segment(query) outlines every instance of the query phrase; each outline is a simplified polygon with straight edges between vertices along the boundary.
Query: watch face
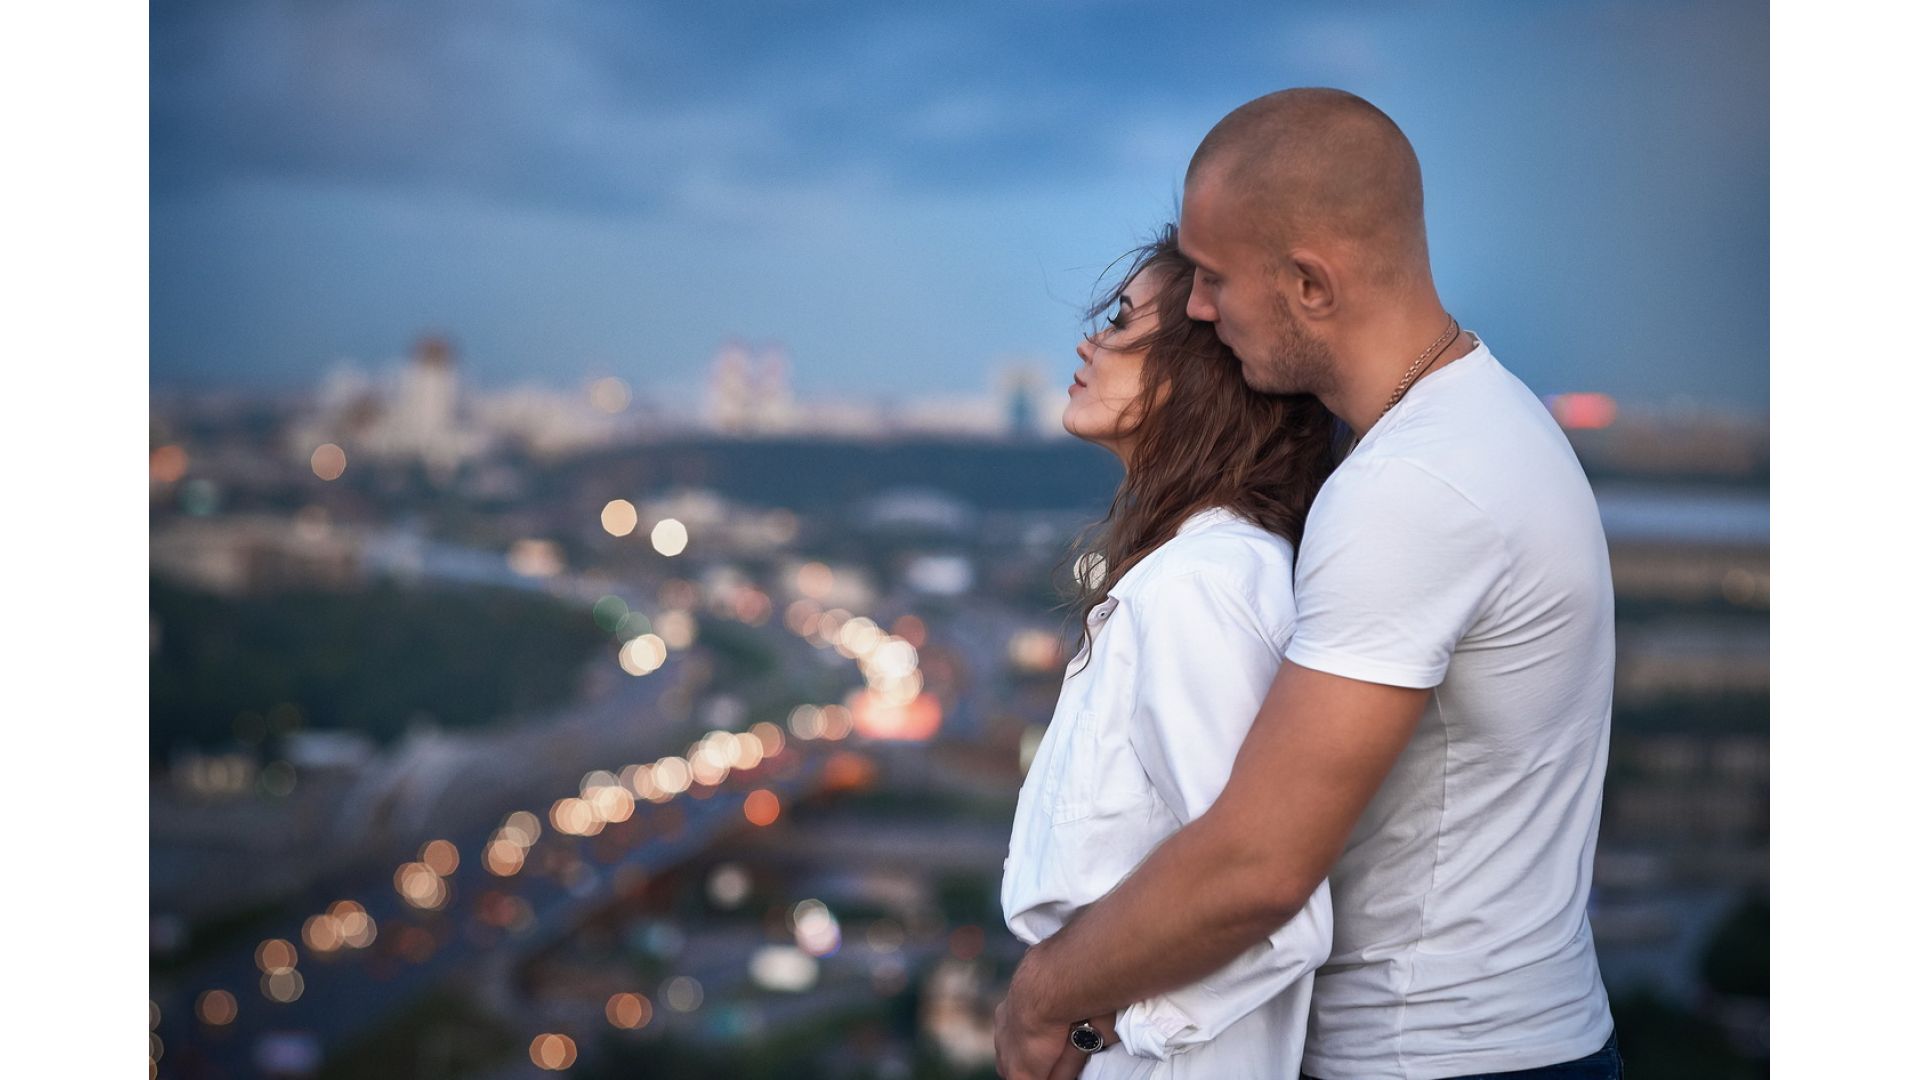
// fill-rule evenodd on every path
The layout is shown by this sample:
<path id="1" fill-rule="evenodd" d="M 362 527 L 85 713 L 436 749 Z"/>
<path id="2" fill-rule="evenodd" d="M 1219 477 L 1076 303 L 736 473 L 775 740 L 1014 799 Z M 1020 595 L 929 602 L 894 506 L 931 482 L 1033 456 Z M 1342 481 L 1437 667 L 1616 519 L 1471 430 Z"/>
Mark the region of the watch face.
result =
<path id="1" fill-rule="evenodd" d="M 1103 1036 L 1096 1030 L 1090 1027 L 1076 1027 L 1070 1031 L 1070 1040 L 1076 1048 L 1089 1053 L 1093 1053 L 1103 1048 L 1104 1042 Z"/>

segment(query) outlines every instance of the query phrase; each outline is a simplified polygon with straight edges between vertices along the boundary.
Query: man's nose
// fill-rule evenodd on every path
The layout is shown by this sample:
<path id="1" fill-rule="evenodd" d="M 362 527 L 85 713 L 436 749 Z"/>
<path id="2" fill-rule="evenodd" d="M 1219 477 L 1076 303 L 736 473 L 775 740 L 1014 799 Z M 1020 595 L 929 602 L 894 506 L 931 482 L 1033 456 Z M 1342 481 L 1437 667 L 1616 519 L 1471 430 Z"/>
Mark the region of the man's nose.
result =
<path id="1" fill-rule="evenodd" d="M 1203 322 L 1213 322 L 1217 320 L 1217 311 L 1210 293 L 1200 285 L 1196 283 L 1189 297 L 1186 312 L 1190 319 Z"/>

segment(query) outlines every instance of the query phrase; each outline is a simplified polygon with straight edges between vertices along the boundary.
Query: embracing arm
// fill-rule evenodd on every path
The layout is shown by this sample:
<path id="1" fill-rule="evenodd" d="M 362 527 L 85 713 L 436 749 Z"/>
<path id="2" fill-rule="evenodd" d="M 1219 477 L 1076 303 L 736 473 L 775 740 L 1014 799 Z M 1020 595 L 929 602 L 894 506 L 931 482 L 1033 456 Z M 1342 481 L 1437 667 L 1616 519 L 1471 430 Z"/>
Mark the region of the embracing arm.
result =
<path id="1" fill-rule="evenodd" d="M 1286 662 L 1282 666 L 1235 760 L 1227 785 L 1210 808 L 1159 846 L 1126 881 L 1028 953 L 1013 977 L 1003 1019 L 1001 1067 L 1010 1080 L 1045 1076 L 1054 1062 L 1062 1027 L 1082 1017 L 1107 1013 L 1203 978 L 1234 959 L 1302 910 L 1329 871 L 1357 820 L 1411 737 L 1431 692 L 1338 677 Z"/>

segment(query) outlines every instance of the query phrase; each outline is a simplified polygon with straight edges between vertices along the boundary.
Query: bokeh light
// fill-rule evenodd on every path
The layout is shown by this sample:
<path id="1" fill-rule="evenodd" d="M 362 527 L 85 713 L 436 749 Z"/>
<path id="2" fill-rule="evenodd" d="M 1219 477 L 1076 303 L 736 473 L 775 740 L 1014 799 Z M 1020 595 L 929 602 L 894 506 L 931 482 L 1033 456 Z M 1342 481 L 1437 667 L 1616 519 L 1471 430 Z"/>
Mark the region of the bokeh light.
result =
<path id="1" fill-rule="evenodd" d="M 723 910 L 731 910 L 740 906 L 751 893 L 752 881 L 749 871 L 739 863 L 728 862 L 716 866 L 707 879 L 707 894 L 715 906 Z"/>
<path id="2" fill-rule="evenodd" d="M 617 377 L 607 376 L 592 381 L 588 388 L 589 401 L 593 408 L 600 412 L 611 415 L 620 413 L 629 407 L 632 398 L 631 389 L 626 381 Z"/>
<path id="3" fill-rule="evenodd" d="M 630 607 L 624 599 L 616 595 L 605 595 L 596 600 L 592 608 L 592 615 L 597 625 L 609 632 L 615 632 L 630 613 Z"/>
<path id="4" fill-rule="evenodd" d="M 891 633 L 918 649 L 924 647 L 926 640 L 926 627 L 924 621 L 911 613 L 899 617 L 894 623 Z"/>
<path id="5" fill-rule="evenodd" d="M 400 866 L 395 872 L 394 881 L 396 891 L 412 907 L 427 910 L 434 910 L 443 906 L 449 897 L 447 886 L 440 875 L 424 862 L 408 862 Z"/>
<path id="6" fill-rule="evenodd" d="M 150 481 L 160 484 L 173 484 L 182 479 L 188 470 L 190 462 L 189 455 L 181 446 L 169 444 L 153 449 L 150 453 Z"/>
<path id="7" fill-rule="evenodd" d="M 924 741 L 933 737 L 941 727 L 942 711 L 938 699 L 929 694 L 918 693 L 904 704 L 897 704 L 879 691 L 857 691 L 851 698 L 851 713 L 855 730 L 865 738 L 906 741 Z"/>
<path id="8" fill-rule="evenodd" d="M 804 741 L 820 738 L 824 729 L 821 711 L 816 705 L 799 705 L 789 715 L 788 726 L 794 737 Z"/>
<path id="9" fill-rule="evenodd" d="M 693 778 L 692 771 L 687 761 L 678 757 L 665 757 L 656 762 L 653 767 L 653 779 L 660 789 L 670 795 L 677 795 L 688 790 L 692 783 Z"/>
<path id="10" fill-rule="evenodd" d="M 574 1040 L 564 1034 L 552 1033 L 542 1033 L 533 1039 L 530 1048 L 530 1056 L 535 1066 L 545 1071 L 560 1071 L 571 1067 L 577 1059 L 577 1048 Z"/>
<path id="11" fill-rule="evenodd" d="M 229 990 L 215 988 L 205 991 L 196 999 L 195 1014 L 203 1024 L 216 1027 L 225 1026 L 232 1023 L 237 1016 L 237 1000 Z"/>
<path id="12" fill-rule="evenodd" d="M 444 878 L 454 873 L 460 862 L 457 847 L 451 842 L 444 839 L 435 839 L 426 843 L 419 851 L 419 861 L 429 867 L 436 875 Z"/>
<path id="13" fill-rule="evenodd" d="M 565 563 L 558 545 L 549 540 L 533 538 L 517 540 L 510 546 L 507 557 L 509 568 L 515 573 L 525 577 L 541 578 L 554 576 L 564 571 Z"/>
<path id="14" fill-rule="evenodd" d="M 625 537 L 632 533 L 638 524 L 638 512 L 633 503 L 625 499 L 615 499 L 606 503 L 601 512 L 600 518 L 603 529 L 612 536 Z"/>
<path id="15" fill-rule="evenodd" d="M 637 1030 L 646 1027 L 653 1017 L 653 1004 L 645 995 L 629 992 L 615 993 L 609 998 L 605 1010 L 609 1023 L 618 1028 L 629 1030 Z"/>
<path id="16" fill-rule="evenodd" d="M 356 949 L 364 949 L 372 945 L 377 937 L 377 926 L 372 916 L 357 902 L 350 900 L 340 900 L 329 906 L 327 914 L 336 920 L 344 945 Z"/>
<path id="17" fill-rule="evenodd" d="M 671 978 L 665 985 L 662 995 L 673 1010 L 683 1013 L 693 1012 L 699 1008 L 704 999 L 704 988 L 698 980 L 690 976 L 681 975 Z"/>
<path id="18" fill-rule="evenodd" d="M 796 589 L 805 596 L 817 601 L 824 601 L 832 591 L 835 579 L 832 569 L 822 562 L 810 562 L 803 565 L 796 571 L 794 581 Z"/>
<path id="19" fill-rule="evenodd" d="M 315 449 L 310 456 L 310 466 L 315 476 L 324 481 L 332 481 L 338 479 L 345 471 L 347 464 L 346 452 L 335 443 L 324 443 Z"/>
<path id="20" fill-rule="evenodd" d="M 262 994 L 271 1000 L 283 1004 L 298 1000 L 304 992 L 304 978 L 298 970 L 291 969 L 284 971 L 266 974 L 261 979 Z"/>
<path id="21" fill-rule="evenodd" d="M 800 948 L 780 945 L 765 945 L 756 950 L 749 963 L 749 974 L 754 983 L 764 989 L 781 992 L 798 993 L 812 989 L 819 980 L 820 965 L 817 959 Z"/>
<path id="22" fill-rule="evenodd" d="M 623 670 L 634 676 L 643 676 L 651 673 L 663 666 L 668 655 L 667 643 L 658 635 L 649 633 L 640 635 L 623 644 L 618 653 L 618 660 Z"/>
<path id="23" fill-rule="evenodd" d="M 790 923 L 797 946 L 813 957 L 827 957 L 837 952 L 841 943 L 841 933 L 838 921 L 824 903 L 816 899 L 805 899 L 796 904 L 790 912 Z"/>
<path id="24" fill-rule="evenodd" d="M 1547 400 L 1550 410 L 1561 426 L 1570 430 L 1598 430 L 1610 426 L 1616 418 L 1618 410 L 1614 399 L 1605 393 L 1583 393 L 1552 394 Z"/>
<path id="25" fill-rule="evenodd" d="M 1030 673 L 1050 672 L 1060 667 L 1065 661 L 1064 651 L 1058 635 L 1035 629 L 1026 629 L 1015 633 L 1009 640 L 1008 647 L 1009 657 L 1016 667 Z"/>
<path id="26" fill-rule="evenodd" d="M 686 526 L 675 518 L 665 518 L 655 525 L 651 534 L 652 545 L 659 554 L 670 557 L 679 555 L 687 548 L 689 538 Z"/>
<path id="27" fill-rule="evenodd" d="M 697 639 L 697 623 L 691 612 L 675 609 L 662 612 L 658 620 L 655 631 L 668 649 L 683 650 L 689 648 Z"/>
<path id="28" fill-rule="evenodd" d="M 767 789 L 757 789 L 748 795 L 744 802 L 743 808 L 745 816 L 749 822 L 757 826 L 767 826 L 772 824 L 779 818 L 781 811 L 780 801 L 775 793 Z"/>
<path id="29" fill-rule="evenodd" d="M 734 750 L 732 764 L 736 770 L 750 770 L 756 768 L 761 762 L 764 756 L 763 744 L 757 734 L 752 731 L 736 735 L 733 744 Z"/>
<path id="30" fill-rule="evenodd" d="M 500 836 L 513 842 L 523 849 L 531 847 L 539 838 L 542 831 L 539 818 L 529 811 L 522 810 L 508 814 L 499 831 Z"/>
<path id="31" fill-rule="evenodd" d="M 820 709 L 820 720 L 821 726 L 820 737 L 830 741 L 844 740 L 854 729 L 851 711 L 843 705 L 827 705 Z"/>
<path id="32" fill-rule="evenodd" d="M 589 836 L 596 835 L 603 830 L 605 822 L 595 811 L 593 804 L 585 799 L 571 797 L 558 800 L 549 808 L 549 821 L 558 833 L 576 836 Z"/>
<path id="33" fill-rule="evenodd" d="M 255 951 L 255 964 L 264 973 L 271 974 L 291 971 L 297 966 L 298 954 L 292 943 L 284 939 L 275 938 L 262 941 Z"/>
<path id="34" fill-rule="evenodd" d="M 785 738 L 780 728 L 771 722 L 761 721 L 753 725 L 748 731 L 753 734 L 760 745 L 763 758 L 773 758 L 779 756 L 785 748 Z"/>
<path id="35" fill-rule="evenodd" d="M 486 846 L 483 852 L 483 862 L 488 872 L 496 876 L 509 877 L 518 873 L 525 862 L 525 850 L 510 840 L 503 838 L 497 838 Z"/>
<path id="36" fill-rule="evenodd" d="M 302 929 L 302 939 L 308 948 L 318 953 L 329 953 L 337 950 L 345 944 L 345 937 L 339 920 L 329 914 L 318 914 L 307 919 Z"/>

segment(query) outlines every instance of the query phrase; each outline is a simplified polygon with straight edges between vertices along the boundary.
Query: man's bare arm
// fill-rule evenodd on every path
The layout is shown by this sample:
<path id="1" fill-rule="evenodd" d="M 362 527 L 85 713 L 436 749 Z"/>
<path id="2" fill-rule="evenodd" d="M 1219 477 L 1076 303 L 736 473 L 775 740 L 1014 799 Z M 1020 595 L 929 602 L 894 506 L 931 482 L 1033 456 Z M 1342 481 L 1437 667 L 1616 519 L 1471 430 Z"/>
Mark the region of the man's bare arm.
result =
<path id="1" fill-rule="evenodd" d="M 1016 1039 L 1059 1028 L 1080 1017 L 1101 1014 L 1199 980 L 1267 936 L 1304 906 L 1341 851 L 1355 823 L 1410 739 L 1431 692 L 1351 680 L 1284 663 L 1252 726 L 1221 796 L 1210 809 L 1157 848 L 1130 877 L 1059 932 L 1030 951 L 1016 973 L 1009 995 L 1007 1021 Z"/>

